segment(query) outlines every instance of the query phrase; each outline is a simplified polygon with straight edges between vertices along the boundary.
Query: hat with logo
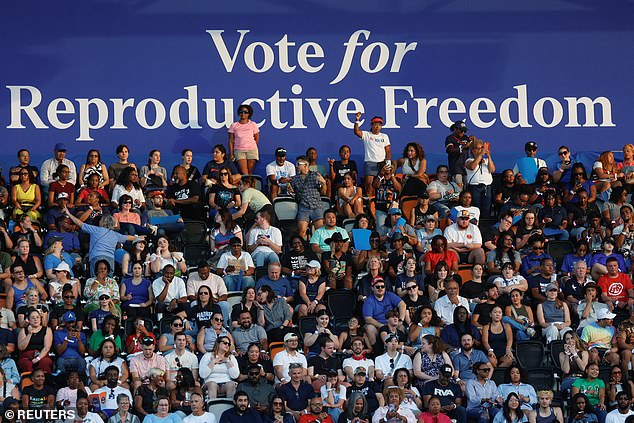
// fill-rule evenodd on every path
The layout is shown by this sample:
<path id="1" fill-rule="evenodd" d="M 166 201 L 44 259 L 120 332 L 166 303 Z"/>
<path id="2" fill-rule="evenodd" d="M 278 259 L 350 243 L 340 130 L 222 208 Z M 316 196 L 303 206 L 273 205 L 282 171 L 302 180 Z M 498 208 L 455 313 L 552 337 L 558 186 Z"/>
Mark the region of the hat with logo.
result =
<path id="1" fill-rule="evenodd" d="M 361 374 L 366 375 L 367 373 L 366 368 L 361 366 L 354 368 L 354 375 Z"/>
<path id="2" fill-rule="evenodd" d="M 472 218 L 471 217 L 469 211 L 465 209 L 463 209 L 457 214 L 457 218 L 468 219 Z"/>
<path id="3" fill-rule="evenodd" d="M 67 311 L 62 317 L 62 319 L 65 323 L 76 322 L 77 320 L 75 313 L 72 311 Z"/>
<path id="4" fill-rule="evenodd" d="M 525 151 L 530 150 L 537 150 L 538 147 L 536 142 L 532 141 L 528 141 L 530 142 L 525 143 Z"/>
<path id="5" fill-rule="evenodd" d="M 288 333 L 284 336 L 284 342 L 286 342 L 294 338 L 298 338 L 298 335 L 292 332 Z"/>
<path id="6" fill-rule="evenodd" d="M 63 143 L 57 143 L 54 147 L 54 151 L 58 152 L 61 151 L 67 151 L 67 146 Z"/>
<path id="7" fill-rule="evenodd" d="M 440 374 L 446 377 L 450 377 L 453 373 L 453 371 L 452 367 L 448 364 L 445 364 L 440 367 Z"/>
<path id="8" fill-rule="evenodd" d="M 616 314 L 610 312 L 609 309 L 605 308 L 603 308 L 599 310 L 597 314 L 597 320 L 610 319 L 614 319 L 615 316 L 616 318 Z"/>
<path id="9" fill-rule="evenodd" d="M 287 151 L 286 149 L 282 147 L 277 147 L 275 151 L 275 156 L 280 157 L 286 156 L 287 155 Z"/>
<path id="10" fill-rule="evenodd" d="M 452 131 L 455 129 L 459 129 L 463 132 L 467 132 L 468 129 L 464 121 L 456 121 L 450 126 L 450 130 Z"/>
<path id="11" fill-rule="evenodd" d="M 69 194 L 66 192 L 59 192 L 56 197 L 57 200 L 64 199 L 70 200 L 69 199 Z"/>

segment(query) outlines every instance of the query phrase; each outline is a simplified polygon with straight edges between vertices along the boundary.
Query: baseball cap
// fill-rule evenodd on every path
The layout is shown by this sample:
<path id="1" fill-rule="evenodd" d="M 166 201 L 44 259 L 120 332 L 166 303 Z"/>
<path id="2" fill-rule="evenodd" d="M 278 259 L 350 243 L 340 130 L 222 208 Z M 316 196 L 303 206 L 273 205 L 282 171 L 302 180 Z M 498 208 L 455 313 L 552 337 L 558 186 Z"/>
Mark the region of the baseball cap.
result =
<path id="1" fill-rule="evenodd" d="M 553 290 L 553 289 L 558 291 L 559 289 L 558 285 L 553 283 L 549 283 L 546 287 L 546 291 Z"/>
<path id="2" fill-rule="evenodd" d="M 229 244 L 232 245 L 242 245 L 242 241 L 238 237 L 234 237 L 230 239 Z"/>
<path id="3" fill-rule="evenodd" d="M 157 196 L 165 196 L 164 192 L 159 190 L 154 190 L 149 193 L 149 197 L 152 198 L 156 197 Z"/>
<path id="4" fill-rule="evenodd" d="M 287 151 L 286 149 L 282 147 L 277 147 L 275 151 L 275 156 L 282 157 L 280 156 L 285 156 L 287 155 Z"/>
<path id="5" fill-rule="evenodd" d="M 284 342 L 286 342 L 292 339 L 293 338 L 298 338 L 298 335 L 292 332 L 288 333 L 284 336 Z"/>
<path id="6" fill-rule="evenodd" d="M 384 282 L 384 280 L 381 276 L 377 276 L 372 279 L 371 284 L 373 286 L 380 282 Z"/>
<path id="7" fill-rule="evenodd" d="M 468 210 L 464 209 L 457 214 L 457 218 L 470 219 L 470 214 Z"/>
<path id="8" fill-rule="evenodd" d="M 56 272 L 61 271 L 65 271 L 70 273 L 70 267 L 67 263 L 62 261 L 52 270 Z"/>
<path id="9" fill-rule="evenodd" d="M 146 336 L 142 338 L 142 344 L 145 345 L 154 345 L 155 343 L 155 339 L 149 336 Z"/>
<path id="10" fill-rule="evenodd" d="M 68 311 L 63 315 L 62 319 L 65 323 L 76 322 L 77 320 L 75 313 L 72 311 Z"/>
<path id="11" fill-rule="evenodd" d="M 384 342 L 386 344 L 393 340 L 394 339 L 398 340 L 398 339 L 397 335 L 393 334 L 389 334 L 386 338 Z"/>
<path id="12" fill-rule="evenodd" d="M 535 150 L 538 148 L 537 143 L 533 141 L 528 141 L 530 142 L 525 143 L 525 145 L 524 149 L 527 150 Z"/>
<path id="13" fill-rule="evenodd" d="M 395 232 L 390 239 L 391 243 L 392 242 L 399 240 L 403 240 L 404 238 L 403 234 L 400 232 Z"/>
<path id="14" fill-rule="evenodd" d="M 616 314 L 610 312 L 609 309 L 605 308 L 603 308 L 599 310 L 597 314 L 597 320 L 610 319 L 614 319 L 612 318 L 616 317 Z"/>
<path id="15" fill-rule="evenodd" d="M 418 196 L 419 198 L 428 199 L 429 199 L 429 193 L 426 191 L 421 192 Z"/>
<path id="16" fill-rule="evenodd" d="M 390 215 L 402 215 L 402 213 L 400 209 L 398 208 L 391 208 L 389 212 Z"/>
<path id="17" fill-rule="evenodd" d="M 440 367 L 440 374 L 446 377 L 450 377 L 452 375 L 453 371 L 452 367 L 448 364 L 445 364 Z"/>
<path id="18" fill-rule="evenodd" d="M 436 219 L 433 215 L 427 215 L 424 220 L 426 222 L 430 221 L 434 221 L 435 223 Z"/>
<path id="19" fill-rule="evenodd" d="M 63 238 L 56 236 L 52 236 L 46 241 L 47 248 L 51 247 L 54 243 L 59 241 L 63 241 Z"/>
<path id="20" fill-rule="evenodd" d="M 354 375 L 361 374 L 366 375 L 367 373 L 366 368 L 361 366 L 360 367 L 356 367 L 354 370 Z"/>
<path id="21" fill-rule="evenodd" d="M 316 260 L 312 260 L 308 262 L 306 266 L 308 267 L 320 269 L 321 268 L 321 264 Z"/>
<path id="22" fill-rule="evenodd" d="M 56 198 L 59 200 L 60 199 L 69 199 L 69 196 L 67 192 L 62 192 L 58 193 Z"/>
<path id="23" fill-rule="evenodd" d="M 54 151 L 67 151 L 67 146 L 63 143 L 57 143 L 54 147 Z"/>
<path id="24" fill-rule="evenodd" d="M 460 129 L 464 132 L 466 132 L 468 129 L 464 121 L 455 121 L 454 124 L 451 125 L 450 130 L 452 131 L 455 129 Z"/>

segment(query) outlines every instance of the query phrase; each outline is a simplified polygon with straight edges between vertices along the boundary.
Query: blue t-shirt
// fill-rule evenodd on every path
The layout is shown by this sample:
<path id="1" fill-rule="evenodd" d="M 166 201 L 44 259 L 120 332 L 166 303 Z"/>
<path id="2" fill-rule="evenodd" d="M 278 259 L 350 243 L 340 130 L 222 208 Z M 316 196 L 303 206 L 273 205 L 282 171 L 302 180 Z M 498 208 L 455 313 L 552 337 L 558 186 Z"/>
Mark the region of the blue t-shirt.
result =
<path id="1" fill-rule="evenodd" d="M 76 339 L 69 339 L 66 350 L 59 357 L 68 358 L 83 358 L 83 355 L 79 353 L 78 348 L 78 343 Z M 65 339 L 68 335 L 68 331 L 65 329 L 60 329 L 54 332 L 54 345 L 56 346 L 60 345 L 64 343 Z M 80 338 L 82 343 L 86 346 L 86 335 L 82 332 L 80 332 Z"/>
<path id="2" fill-rule="evenodd" d="M 270 286 L 274 292 L 276 296 L 286 297 L 294 295 L 294 291 L 289 280 L 285 277 L 281 277 L 278 281 L 272 281 L 268 276 L 264 276 L 257 281 L 255 286 L 256 292 L 263 286 L 266 285 Z"/>
<path id="3" fill-rule="evenodd" d="M 82 231 L 88 233 L 90 236 L 89 259 L 97 257 L 110 257 L 114 258 L 114 254 L 117 243 L 125 243 L 127 239 L 127 236 L 102 227 L 85 224 L 82 225 Z"/>
<path id="4" fill-rule="evenodd" d="M 58 257 L 52 254 L 47 254 L 44 258 L 44 269 L 46 270 L 53 269 L 59 265 L 63 261 L 70 266 L 70 273 L 71 277 L 75 277 L 74 276 L 72 268 L 74 262 L 71 256 L 67 252 L 62 251 L 61 256 L 62 254 L 62 259 L 58 258 Z"/>
<path id="5" fill-rule="evenodd" d="M 152 283 L 152 282 L 145 278 L 142 279 L 141 283 L 134 285 L 131 278 L 127 278 L 122 281 L 126 288 L 126 295 L 131 294 L 133 299 L 124 302 L 124 305 L 135 304 L 140 304 L 148 301 L 149 297 L 149 289 Z"/>
<path id="6" fill-rule="evenodd" d="M 105 311 L 100 309 L 97 309 L 92 311 L 89 315 L 89 319 L 96 318 L 97 328 L 100 331 L 104 320 L 107 315 L 113 314 L 109 311 Z"/>
<path id="7" fill-rule="evenodd" d="M 365 301 L 362 309 L 364 317 L 371 317 L 383 324 L 387 324 L 387 320 L 385 314 L 389 311 L 397 308 L 402 299 L 397 295 L 391 292 L 386 292 L 382 301 L 379 301 L 374 295 L 370 295 Z"/>

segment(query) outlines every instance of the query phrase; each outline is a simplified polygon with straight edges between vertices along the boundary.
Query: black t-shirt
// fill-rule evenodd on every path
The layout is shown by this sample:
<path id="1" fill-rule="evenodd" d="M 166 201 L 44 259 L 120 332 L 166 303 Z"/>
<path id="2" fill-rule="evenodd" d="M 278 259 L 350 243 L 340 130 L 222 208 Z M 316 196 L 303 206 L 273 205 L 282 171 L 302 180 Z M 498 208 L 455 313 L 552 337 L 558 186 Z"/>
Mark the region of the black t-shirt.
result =
<path id="1" fill-rule="evenodd" d="M 412 255 L 405 250 L 400 254 L 395 250 L 388 254 L 388 266 L 392 268 L 397 275 L 403 272 L 404 264 L 406 259 Z"/>
<path id="2" fill-rule="evenodd" d="M 473 314 L 479 314 L 478 323 L 481 325 L 489 324 L 491 321 L 490 311 L 496 306 L 495 302 L 494 304 L 485 303 L 481 303 L 476 305 Z"/>
<path id="3" fill-rule="evenodd" d="M 311 357 L 308 361 L 308 367 L 313 367 L 314 369 L 313 375 L 324 375 L 330 370 L 338 370 L 341 366 L 337 359 L 334 356 L 324 360 L 320 355 Z"/>
<path id="4" fill-rule="evenodd" d="M 196 166 L 191 165 L 187 170 L 186 168 L 186 175 L 188 180 L 197 182 L 200 178 L 201 176 L 200 172 Z M 175 165 L 172 171 L 172 177 L 173 177 L 176 167 L 181 166 L 179 165 Z"/>
<path id="5" fill-rule="evenodd" d="M 73 311 L 78 321 L 85 323 L 87 323 L 86 316 L 81 306 L 75 306 L 73 310 L 65 309 L 63 305 L 58 305 L 53 308 L 50 314 L 50 320 L 56 319 L 58 322 L 58 324 L 61 323 L 62 317 L 67 311 Z"/>
<path id="6" fill-rule="evenodd" d="M 228 207 L 226 206 L 237 197 L 241 197 L 240 191 L 236 188 L 229 188 L 224 186 L 220 184 L 215 184 L 212 188 L 210 193 L 214 193 L 214 203 L 222 208 Z"/>
<path id="7" fill-rule="evenodd" d="M 324 263 L 328 262 L 331 272 L 336 276 L 338 276 L 346 273 L 346 268 L 353 266 L 353 261 L 351 253 L 345 252 L 347 253 L 342 253 L 340 257 L 336 257 L 330 253 L 324 253 L 322 256 L 322 273 L 324 270 Z"/>
<path id="8" fill-rule="evenodd" d="M 17 337 L 14 332 L 8 329 L 0 328 L 0 344 L 5 346 L 9 344 L 17 344 Z"/>
<path id="9" fill-rule="evenodd" d="M 171 184 L 167 190 L 167 199 L 185 200 L 195 196 L 200 196 L 200 188 L 198 184 L 192 181 L 187 181 L 185 185 Z M 200 220 L 202 215 L 202 209 L 198 203 L 184 205 L 178 204 L 175 209 L 180 213 L 183 219 L 196 220 Z"/>
<path id="10" fill-rule="evenodd" d="M 210 327 L 211 323 L 211 318 L 213 314 L 217 312 L 222 312 L 218 304 L 213 304 L 211 308 L 205 308 L 197 303 L 195 305 L 191 306 L 187 314 L 189 319 L 195 321 L 196 325 L 199 330 L 205 327 Z"/>
<path id="11" fill-rule="evenodd" d="M 450 381 L 447 386 L 443 386 L 436 380 L 432 380 L 425 384 L 423 388 L 422 396 L 428 395 L 435 396 L 439 396 L 442 407 L 455 403 L 456 398 L 462 398 L 463 396 L 462 391 L 458 384 Z"/>
<path id="12" fill-rule="evenodd" d="M 545 296 L 546 286 L 551 283 L 550 278 L 545 278 L 541 274 L 528 278 L 528 286 L 529 294 L 533 288 L 539 288 L 540 293 Z"/>
<path id="13" fill-rule="evenodd" d="M 274 373 L 274 369 L 272 363 L 270 359 L 263 360 L 262 358 L 258 358 L 258 363 L 250 363 L 247 355 L 246 354 L 238 358 L 238 363 L 240 374 L 247 375 L 247 369 L 250 364 L 256 364 L 261 365 L 265 372 L 266 373 Z"/>
<path id="14" fill-rule="evenodd" d="M 333 163 L 333 169 L 335 176 L 333 181 L 334 185 L 341 184 L 343 183 L 343 178 L 347 173 L 351 172 L 355 172 L 355 176 L 358 175 L 357 166 L 355 160 L 349 160 L 348 164 L 344 165 L 339 159 Z"/>
<path id="15" fill-rule="evenodd" d="M 29 396 L 29 409 L 40 409 L 44 408 L 48 406 L 48 397 L 51 395 L 55 396 L 55 391 L 53 387 L 48 385 L 44 385 L 42 389 L 36 389 L 33 384 L 24 388 L 23 394 Z"/>
<path id="16" fill-rule="evenodd" d="M 244 303 L 239 303 L 232 306 L 231 319 L 232 322 L 236 321 L 236 323 L 239 319 L 239 316 L 244 308 L 245 309 L 246 309 L 243 304 Z M 254 304 L 252 306 L 249 311 L 251 315 L 252 321 L 253 322 L 257 322 L 258 307 Z"/>
<path id="17" fill-rule="evenodd" d="M 452 175 L 461 174 L 466 174 L 465 163 L 468 157 L 469 151 L 466 145 L 469 141 L 468 137 L 464 134 L 460 138 L 452 133 L 446 138 L 445 143 L 446 150 L 451 145 L 458 147 L 458 152 L 452 153 L 447 152 L 448 156 L 448 162 L 449 170 Z"/>
<path id="18" fill-rule="evenodd" d="M 419 309 L 424 306 L 431 306 L 429 300 L 421 295 L 419 295 L 417 300 L 413 301 L 408 295 L 403 296 L 403 300 L 409 313 L 411 321 L 415 321 Z"/>
<path id="19" fill-rule="evenodd" d="M 377 410 L 379 406 L 378 400 L 376 396 L 377 393 L 382 393 L 380 388 L 375 382 L 367 381 L 360 387 L 355 384 L 348 386 L 346 392 L 346 397 L 350 398 L 353 393 L 358 392 L 365 396 L 367 402 L 368 408 L 368 413 L 371 414 Z"/>
<path id="20" fill-rule="evenodd" d="M 281 265 L 285 268 L 291 269 L 293 271 L 300 270 L 304 270 L 308 262 L 312 260 L 316 260 L 317 258 L 314 252 L 306 248 L 303 253 L 297 253 L 296 251 L 292 250 L 284 254 L 281 260 Z"/>
<path id="21" fill-rule="evenodd" d="M 484 291 L 484 284 L 480 282 L 476 282 L 472 280 L 468 280 L 460 289 L 460 295 L 467 299 L 471 299 L 480 298 Z"/>

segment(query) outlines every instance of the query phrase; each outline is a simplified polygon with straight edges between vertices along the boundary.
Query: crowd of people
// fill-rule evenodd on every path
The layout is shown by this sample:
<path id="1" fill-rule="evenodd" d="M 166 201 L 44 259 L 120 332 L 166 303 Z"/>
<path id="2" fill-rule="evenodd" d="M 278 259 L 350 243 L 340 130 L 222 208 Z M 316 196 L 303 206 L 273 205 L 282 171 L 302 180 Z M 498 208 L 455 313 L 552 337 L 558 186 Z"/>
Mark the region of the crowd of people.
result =
<path id="1" fill-rule="evenodd" d="M 634 344 L 634 288 L 632 284 L 630 251 L 634 242 L 634 212 L 629 195 L 634 179 L 634 145 L 623 147 L 624 162 L 617 163 L 612 152 L 603 153 L 588 169 L 566 145 L 558 148 L 559 161 L 549 165 L 537 156 L 538 144 L 529 141 L 514 167 L 497 172 L 489 143 L 468 135 L 465 122 L 454 122 L 446 139 L 447 162 L 429 173 L 422 145 L 407 142 L 400 158 L 393 158 L 389 135 L 382 132 L 383 118 L 374 116 L 366 132 L 359 112 L 353 130 L 360 143 L 340 146 L 338 160 L 320 161 L 316 147 L 290 162 L 285 147 L 277 147 L 264 175 L 253 175 L 259 158 L 259 132 L 250 105 L 240 105 L 227 145 L 218 144 L 201 172 L 193 163 L 193 151 L 184 148 L 181 162 L 168 171 L 155 148 L 141 167 L 131 162 L 128 146 L 117 146 L 117 163 L 104 164 L 97 149 L 90 149 L 80 167 L 67 158 L 68 146 L 56 143 L 53 157 L 36 168 L 27 150 L 20 150 L 0 191 L 0 275 L 6 303 L 0 311 L 0 399 L 3 409 L 76 409 L 75 422 L 177 422 L 374 423 L 521 422 L 620 423 L 630 416 L 634 386 L 631 379 Z M 562 371 L 561 392 L 534 389 L 517 359 L 517 341 L 540 340 L 546 349 L 555 341 L 564 343 L 557 365 Z M 298 204 L 295 219 L 280 221 L 274 208 L 279 198 Z M 234 406 L 221 413 L 206 412 L 207 404 L 221 396 L 233 400 Z M 204 244 L 188 244 L 187 228 L 199 227 Z M 549 255 L 549 244 L 570 246 L 568 255 Z M 491 376 L 502 367 L 507 382 L 496 385 Z M 363 167 L 351 159 L 351 151 L 364 151 Z M 329 299 L 343 295 L 347 302 L 336 307 Z M 609 381 L 598 376 L 608 367 Z"/>

